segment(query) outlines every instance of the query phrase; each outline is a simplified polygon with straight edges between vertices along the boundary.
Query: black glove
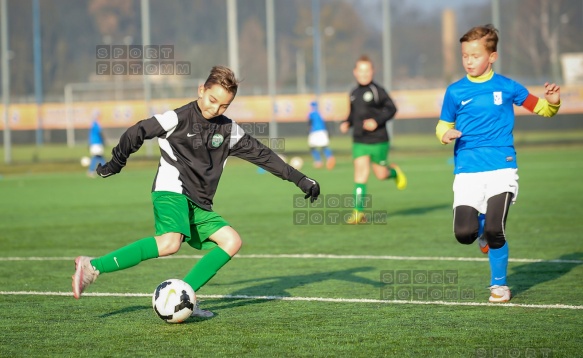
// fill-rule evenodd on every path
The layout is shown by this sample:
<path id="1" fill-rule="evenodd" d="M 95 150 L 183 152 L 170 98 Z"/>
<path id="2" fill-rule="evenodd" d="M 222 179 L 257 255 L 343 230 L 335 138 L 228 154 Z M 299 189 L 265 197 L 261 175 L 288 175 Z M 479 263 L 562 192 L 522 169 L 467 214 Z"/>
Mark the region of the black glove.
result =
<path id="1" fill-rule="evenodd" d="M 314 180 L 310 178 L 306 177 L 304 177 L 299 181 L 298 186 L 306 195 L 305 194 L 305 199 L 310 198 L 310 202 L 312 203 L 317 199 L 320 194 L 320 187 L 318 183 Z"/>
<path id="2" fill-rule="evenodd" d="M 107 162 L 104 166 L 99 163 L 96 169 L 97 174 L 103 178 L 106 178 L 113 175 L 118 173 L 121 171 L 122 167 L 113 161 L 109 161 L 111 162 Z"/>

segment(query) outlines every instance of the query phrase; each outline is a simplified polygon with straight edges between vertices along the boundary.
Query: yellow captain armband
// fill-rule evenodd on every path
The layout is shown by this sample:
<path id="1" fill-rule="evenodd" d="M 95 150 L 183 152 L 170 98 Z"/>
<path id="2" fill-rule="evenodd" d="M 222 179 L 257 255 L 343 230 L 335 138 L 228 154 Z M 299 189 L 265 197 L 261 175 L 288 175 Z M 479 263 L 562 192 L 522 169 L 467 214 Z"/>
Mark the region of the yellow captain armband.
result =
<path id="1" fill-rule="evenodd" d="M 537 103 L 533 111 L 535 113 L 542 116 L 547 117 L 551 117 L 555 115 L 558 111 L 560 107 L 561 103 L 556 104 L 552 104 L 550 103 L 545 99 L 540 98 Z"/>
<path id="2" fill-rule="evenodd" d="M 439 120 L 439 121 L 436 127 L 436 135 L 439 141 L 443 144 L 445 144 L 442 140 L 444 134 L 449 130 L 454 128 L 455 126 L 455 122 L 447 122 L 443 120 Z"/>

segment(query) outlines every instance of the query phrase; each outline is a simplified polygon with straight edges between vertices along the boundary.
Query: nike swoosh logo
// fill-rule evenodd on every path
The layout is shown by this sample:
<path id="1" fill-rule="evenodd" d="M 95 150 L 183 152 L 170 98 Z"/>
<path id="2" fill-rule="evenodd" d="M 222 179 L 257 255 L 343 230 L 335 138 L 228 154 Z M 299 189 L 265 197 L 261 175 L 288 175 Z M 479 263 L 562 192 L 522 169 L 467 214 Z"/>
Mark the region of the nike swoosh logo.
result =
<path id="1" fill-rule="evenodd" d="M 473 98 L 465 101 L 461 101 L 461 105 L 464 106 L 468 103 L 472 101 L 473 99 Z"/>
<path id="2" fill-rule="evenodd" d="M 505 278 L 505 276 L 501 276 L 503 277 L 496 277 L 493 279 L 497 280 L 501 280 Z"/>
<path id="3" fill-rule="evenodd" d="M 187 133 L 187 137 L 192 137 L 196 135 L 196 133 L 193 134 Z"/>
<path id="4" fill-rule="evenodd" d="M 166 297 L 166 300 L 164 304 L 164 307 L 166 307 L 171 296 L 172 295 L 176 295 L 176 291 L 174 289 L 170 289 Z"/>

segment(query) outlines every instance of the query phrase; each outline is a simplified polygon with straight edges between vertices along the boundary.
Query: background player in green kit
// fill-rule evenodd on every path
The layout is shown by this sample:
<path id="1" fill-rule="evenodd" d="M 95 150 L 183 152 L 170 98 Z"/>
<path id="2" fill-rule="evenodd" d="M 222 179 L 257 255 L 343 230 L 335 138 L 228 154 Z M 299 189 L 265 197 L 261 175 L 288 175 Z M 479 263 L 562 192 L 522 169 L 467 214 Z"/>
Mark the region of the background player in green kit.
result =
<path id="1" fill-rule="evenodd" d="M 257 165 L 276 176 L 294 183 L 314 202 L 320 192 L 319 184 L 284 162 L 277 154 L 247 133 L 235 122 L 223 115 L 236 95 L 239 83 L 232 71 L 224 66 L 214 66 L 204 84 L 198 88 L 198 99 L 181 107 L 138 122 L 123 133 L 117 146 L 113 148 L 111 161 L 97 168 L 97 174 L 104 178 L 120 173 L 130 155 L 138 150 L 146 139 L 158 138 L 161 156 L 151 193 L 154 210 L 155 235 L 137 241 L 100 257 L 78 256 L 75 261 L 75 272 L 71 279 L 74 297 L 79 298 L 84 291 L 99 275 L 129 268 L 143 261 L 176 253 L 184 241 L 197 250 L 211 250 L 200 259 L 184 279 L 196 292 L 214 276 L 240 249 L 242 241 L 238 233 L 218 214 L 212 210 L 213 199 L 228 156 L 236 156 Z M 214 314 L 196 306 L 192 316 L 209 317 Z"/>
<path id="2" fill-rule="evenodd" d="M 386 127 L 387 122 L 394 117 L 397 111 L 396 107 L 385 89 L 373 81 L 374 71 L 372 61 L 366 56 L 361 56 L 356 62 L 353 73 L 358 85 L 350 94 L 350 112 L 347 120 L 341 123 L 340 131 L 347 134 L 349 128 L 353 128 L 353 149 L 355 207 L 352 216 L 346 221 L 351 224 L 356 224 L 364 222 L 365 218 L 362 212 L 366 193 L 366 187 L 371 167 L 376 177 L 381 180 L 395 179 L 398 190 L 406 189 L 407 183 L 406 177 L 397 165 L 387 163 L 389 148 L 389 139 Z"/>
<path id="3" fill-rule="evenodd" d="M 518 195 L 517 161 L 513 135 L 514 123 L 514 105 L 521 106 L 534 113 L 547 117 L 555 116 L 560 106 L 560 87 L 554 84 L 545 83 L 545 98 L 539 98 L 531 93 L 522 85 L 493 71 L 492 66 L 497 59 L 498 33 L 492 25 L 473 27 L 460 38 L 463 66 L 468 75 L 447 87 L 439 122 L 436 128 L 436 135 L 443 145 L 454 142 L 455 177 L 453 185 L 454 197 L 453 209 L 454 219 L 454 234 L 458 242 L 468 245 L 473 243 L 483 230 L 482 251 L 488 253 L 491 273 L 489 302 L 507 302 L 512 298 L 507 282 L 507 270 L 509 251 L 506 239 L 506 224 L 509 208 Z M 480 228 L 479 213 L 485 214 L 484 228 Z"/>

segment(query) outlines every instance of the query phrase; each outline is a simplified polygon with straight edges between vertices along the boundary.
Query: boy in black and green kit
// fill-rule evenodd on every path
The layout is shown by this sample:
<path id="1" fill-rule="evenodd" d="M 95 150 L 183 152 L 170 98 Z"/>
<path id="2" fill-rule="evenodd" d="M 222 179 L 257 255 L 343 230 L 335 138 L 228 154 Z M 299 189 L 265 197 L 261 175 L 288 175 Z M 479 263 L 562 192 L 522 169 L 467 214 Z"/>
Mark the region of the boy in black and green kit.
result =
<path id="1" fill-rule="evenodd" d="M 354 187 L 355 205 L 354 212 L 346 222 L 353 225 L 366 222 L 363 212 L 366 193 L 366 187 L 371 167 L 376 177 L 381 180 L 395 179 L 397 188 L 402 191 L 407 185 L 406 176 L 396 164 L 388 164 L 387 159 L 389 148 L 389 139 L 386 127 L 387 122 L 393 118 L 397 111 L 396 107 L 385 89 L 374 82 L 373 77 L 374 71 L 372 61 L 366 56 L 361 56 L 356 62 L 353 74 L 359 85 L 350 94 L 350 112 L 347 120 L 341 123 L 340 131 L 347 134 L 349 128 L 353 128 L 353 139 Z"/>
<path id="2" fill-rule="evenodd" d="M 276 176 L 294 183 L 306 194 L 305 198 L 314 201 L 320 193 L 319 184 L 284 162 L 276 153 L 248 134 L 235 122 L 223 115 L 236 95 L 239 83 L 232 71 L 224 66 L 214 66 L 204 84 L 198 88 L 198 99 L 174 110 L 140 121 L 126 130 L 113 150 L 111 160 L 96 170 L 98 175 L 105 178 L 120 172 L 125 165 L 130 155 L 138 150 L 146 139 L 158 138 L 161 156 L 151 195 L 154 209 L 155 227 L 155 236 L 141 239 L 103 256 L 95 258 L 80 256 L 75 259 L 76 270 L 72 278 L 73 297 L 79 298 L 83 292 L 101 274 L 126 269 L 146 260 L 175 254 L 180 248 L 183 241 L 197 250 L 211 250 L 200 259 L 184 279 L 196 292 L 214 276 L 240 249 L 242 242 L 238 233 L 218 214 L 212 210 L 213 199 L 228 156 L 236 156 L 257 165 Z M 214 314 L 196 306 L 192 316 L 209 317 Z"/>

